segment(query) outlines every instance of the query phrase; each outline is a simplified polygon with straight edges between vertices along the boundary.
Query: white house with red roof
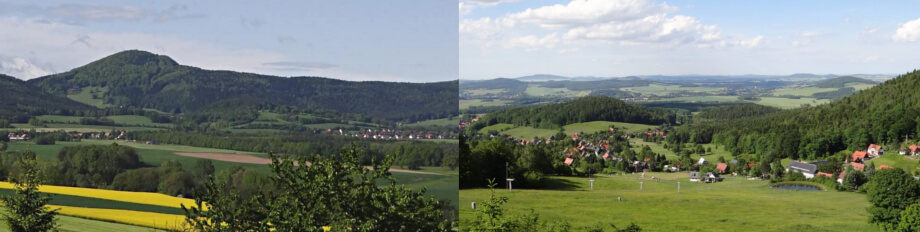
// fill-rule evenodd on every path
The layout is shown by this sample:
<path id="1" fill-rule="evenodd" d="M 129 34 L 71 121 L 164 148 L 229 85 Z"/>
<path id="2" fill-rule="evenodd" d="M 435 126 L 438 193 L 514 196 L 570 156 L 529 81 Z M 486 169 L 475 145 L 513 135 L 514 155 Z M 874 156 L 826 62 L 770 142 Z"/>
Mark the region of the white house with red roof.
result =
<path id="1" fill-rule="evenodd" d="M 866 151 L 870 157 L 874 157 L 872 158 L 878 157 L 884 153 L 880 145 L 874 144 L 870 144 Z"/>

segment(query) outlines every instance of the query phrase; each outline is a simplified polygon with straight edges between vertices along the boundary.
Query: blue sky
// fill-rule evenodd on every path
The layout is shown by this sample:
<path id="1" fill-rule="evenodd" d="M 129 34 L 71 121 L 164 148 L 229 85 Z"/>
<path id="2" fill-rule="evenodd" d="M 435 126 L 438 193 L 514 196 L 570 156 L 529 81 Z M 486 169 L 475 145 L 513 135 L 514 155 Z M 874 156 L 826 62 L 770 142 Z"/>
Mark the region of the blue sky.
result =
<path id="1" fill-rule="evenodd" d="M 920 49 L 920 13 L 920 1 L 705 1 L 595 0 L 548 1 L 538 0 L 461 0 L 460 5 L 460 79 L 480 79 L 500 77 L 514 77 L 533 74 L 553 74 L 571 76 L 617 76 L 662 74 L 667 75 L 696 74 L 719 75 L 755 74 L 781 75 L 797 73 L 834 74 L 898 74 L 920 68 L 920 58 L 914 54 Z"/>
<path id="2" fill-rule="evenodd" d="M 458 79 L 458 24 L 457 2 L 420 0 L 374 1 L 137 1 L 0 1 L 0 72 L 23 79 L 66 71 L 121 50 L 138 49 L 170 56 L 180 63 L 210 69 L 229 70 L 286 76 L 322 76 L 341 79 L 425 82 Z"/>

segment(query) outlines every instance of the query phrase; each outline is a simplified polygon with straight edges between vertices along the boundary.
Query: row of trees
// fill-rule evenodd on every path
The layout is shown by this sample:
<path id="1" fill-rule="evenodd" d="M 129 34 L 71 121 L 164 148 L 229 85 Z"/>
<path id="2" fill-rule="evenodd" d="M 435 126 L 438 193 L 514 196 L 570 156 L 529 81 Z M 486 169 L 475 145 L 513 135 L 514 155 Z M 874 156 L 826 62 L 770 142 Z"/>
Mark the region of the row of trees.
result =
<path id="1" fill-rule="evenodd" d="M 334 154 L 353 144 L 366 151 L 361 159 L 362 163 L 369 164 L 374 161 L 378 162 L 391 153 L 401 157 L 397 161 L 397 165 L 412 166 L 434 166 L 457 167 L 458 148 L 454 143 L 436 143 L 421 141 L 374 141 L 343 136 L 304 134 L 256 134 L 206 133 L 154 132 L 135 132 L 127 134 L 129 138 L 141 141 L 157 141 L 162 143 L 245 151 L 269 153 L 294 156 L 298 154 Z"/>

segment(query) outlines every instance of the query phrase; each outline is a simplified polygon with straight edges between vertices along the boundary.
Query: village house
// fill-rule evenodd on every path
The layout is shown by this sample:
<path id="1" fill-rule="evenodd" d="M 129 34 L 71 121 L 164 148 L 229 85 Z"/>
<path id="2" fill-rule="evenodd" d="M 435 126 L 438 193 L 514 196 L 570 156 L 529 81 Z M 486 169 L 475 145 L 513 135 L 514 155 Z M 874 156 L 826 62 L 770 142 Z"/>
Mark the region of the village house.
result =
<path id="1" fill-rule="evenodd" d="M 17 142 L 26 141 L 29 139 L 28 134 L 24 133 L 18 135 L 12 132 L 11 131 L 8 135 L 8 138 L 10 142 Z"/>
<path id="2" fill-rule="evenodd" d="M 728 165 L 720 162 L 716 166 L 716 170 L 718 170 L 720 174 L 725 174 L 728 168 Z"/>
<path id="3" fill-rule="evenodd" d="M 840 172 L 837 178 L 837 182 L 840 184 L 843 184 L 844 179 L 846 175 L 846 171 L 841 171 L 843 172 Z"/>
<path id="4" fill-rule="evenodd" d="M 792 171 L 801 173 L 802 174 L 807 178 L 809 179 L 814 177 L 817 171 L 817 165 L 808 163 L 804 163 L 795 161 L 791 161 L 787 166 L 785 170 L 787 174 L 788 173 L 792 172 Z"/>
<path id="5" fill-rule="evenodd" d="M 861 163 L 851 162 L 850 165 L 853 166 L 854 170 L 863 171 L 863 170 L 865 166 L 865 165 Z"/>
<path id="6" fill-rule="evenodd" d="M 909 154 L 913 156 L 920 155 L 920 145 L 911 145 L 908 150 Z"/>
<path id="7" fill-rule="evenodd" d="M 704 174 L 700 180 L 701 181 L 705 183 L 712 183 L 719 182 L 723 180 L 724 179 L 720 177 L 719 174 L 712 172 L 708 172 Z"/>
<path id="8" fill-rule="evenodd" d="M 849 158 L 849 162 L 851 162 L 862 163 L 867 157 L 868 153 L 865 151 L 854 151 L 854 152 Z"/>
<path id="9" fill-rule="evenodd" d="M 699 182 L 700 180 L 700 173 L 698 172 L 690 172 L 689 175 L 690 181 L 693 182 Z"/>
<path id="10" fill-rule="evenodd" d="M 884 152 L 881 148 L 881 146 L 876 144 L 870 144 L 866 151 L 870 157 L 875 158 L 881 156 Z"/>
<path id="11" fill-rule="evenodd" d="M 820 172 L 817 172 L 817 176 L 825 176 L 829 178 L 833 178 L 833 174 L 822 172 L 818 171 Z"/>

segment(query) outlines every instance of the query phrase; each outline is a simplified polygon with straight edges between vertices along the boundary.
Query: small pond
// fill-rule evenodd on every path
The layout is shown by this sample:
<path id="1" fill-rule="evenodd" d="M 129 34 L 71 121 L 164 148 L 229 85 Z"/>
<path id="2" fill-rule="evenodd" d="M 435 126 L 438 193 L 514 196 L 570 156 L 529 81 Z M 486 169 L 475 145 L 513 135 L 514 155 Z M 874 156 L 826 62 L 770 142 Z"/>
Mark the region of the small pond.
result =
<path id="1" fill-rule="evenodd" d="M 779 184 L 773 185 L 772 188 L 781 190 L 785 190 L 806 191 L 819 191 L 823 189 L 817 186 L 804 184 L 790 183 L 781 183 Z"/>

